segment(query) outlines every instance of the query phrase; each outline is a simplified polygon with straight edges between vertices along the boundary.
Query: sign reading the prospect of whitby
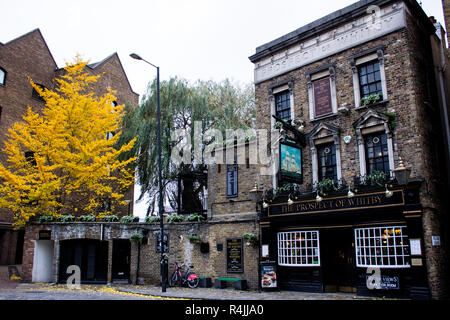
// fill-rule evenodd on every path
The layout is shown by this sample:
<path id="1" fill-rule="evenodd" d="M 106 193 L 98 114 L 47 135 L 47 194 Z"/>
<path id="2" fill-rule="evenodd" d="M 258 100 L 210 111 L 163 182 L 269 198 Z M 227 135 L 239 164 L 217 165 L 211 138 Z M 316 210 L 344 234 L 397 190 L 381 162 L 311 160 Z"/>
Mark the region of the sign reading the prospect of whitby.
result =
<path id="1" fill-rule="evenodd" d="M 284 143 L 280 143 L 280 174 L 282 180 L 290 180 L 294 182 L 302 183 L 302 168 L 301 149 L 292 145 Z"/>
<path id="2" fill-rule="evenodd" d="M 227 239 L 227 272 L 241 273 L 244 272 L 243 265 L 243 257 L 242 238 L 237 238 L 233 239 Z"/>
<path id="3" fill-rule="evenodd" d="M 315 199 L 303 201 L 295 201 L 291 206 L 286 203 L 269 205 L 268 216 L 276 216 L 302 214 L 322 213 L 352 210 L 358 209 L 377 208 L 401 206 L 404 205 L 404 198 L 402 190 L 398 190 L 393 192 L 392 197 L 387 198 L 385 192 L 357 195 L 351 198 L 344 196 L 329 198 L 324 197 L 322 201 L 316 203 Z"/>

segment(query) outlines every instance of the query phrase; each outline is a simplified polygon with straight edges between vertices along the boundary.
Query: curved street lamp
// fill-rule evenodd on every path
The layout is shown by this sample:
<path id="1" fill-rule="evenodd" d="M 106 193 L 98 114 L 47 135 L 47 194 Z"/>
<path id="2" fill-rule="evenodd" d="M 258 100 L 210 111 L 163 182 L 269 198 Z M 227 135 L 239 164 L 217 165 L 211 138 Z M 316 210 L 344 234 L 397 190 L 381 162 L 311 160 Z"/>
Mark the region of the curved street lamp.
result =
<path id="1" fill-rule="evenodd" d="M 162 181 L 162 176 L 161 153 L 162 151 L 161 146 L 161 142 L 160 105 L 160 86 L 159 71 L 159 67 L 147 61 L 135 53 L 131 53 L 130 57 L 137 60 L 141 60 L 152 66 L 156 68 L 157 72 L 157 124 L 158 146 L 158 171 L 159 193 L 159 202 L 160 229 L 161 249 L 161 265 L 162 287 L 162 292 L 166 292 L 166 280 L 165 267 L 164 248 L 163 209 Z"/>

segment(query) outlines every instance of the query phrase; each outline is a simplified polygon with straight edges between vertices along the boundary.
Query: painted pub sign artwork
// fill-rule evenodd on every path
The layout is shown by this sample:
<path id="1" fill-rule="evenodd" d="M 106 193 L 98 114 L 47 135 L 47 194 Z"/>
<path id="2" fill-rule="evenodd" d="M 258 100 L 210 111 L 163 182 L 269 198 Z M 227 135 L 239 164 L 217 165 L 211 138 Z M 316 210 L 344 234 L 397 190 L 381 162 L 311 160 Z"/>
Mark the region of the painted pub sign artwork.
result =
<path id="1" fill-rule="evenodd" d="M 302 159 L 301 149 L 293 145 L 286 143 L 280 143 L 280 174 L 282 179 L 289 180 L 301 183 L 302 181 Z"/>

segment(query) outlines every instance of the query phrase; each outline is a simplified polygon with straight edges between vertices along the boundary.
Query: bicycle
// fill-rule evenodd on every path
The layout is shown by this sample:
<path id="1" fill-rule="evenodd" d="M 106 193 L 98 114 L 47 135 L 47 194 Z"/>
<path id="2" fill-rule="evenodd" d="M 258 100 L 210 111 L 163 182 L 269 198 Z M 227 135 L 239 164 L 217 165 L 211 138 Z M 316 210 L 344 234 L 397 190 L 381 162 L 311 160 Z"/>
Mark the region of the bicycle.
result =
<path id="1" fill-rule="evenodd" d="M 183 285 L 187 284 L 190 288 L 196 288 L 198 285 L 200 280 L 198 275 L 194 274 L 189 271 L 194 267 L 192 266 L 188 266 L 183 276 L 182 271 L 185 265 L 183 263 L 180 267 L 175 261 L 174 265 L 174 269 L 175 269 L 172 275 L 169 280 L 169 286 L 173 287 L 179 282 L 180 282 L 180 286 Z"/>

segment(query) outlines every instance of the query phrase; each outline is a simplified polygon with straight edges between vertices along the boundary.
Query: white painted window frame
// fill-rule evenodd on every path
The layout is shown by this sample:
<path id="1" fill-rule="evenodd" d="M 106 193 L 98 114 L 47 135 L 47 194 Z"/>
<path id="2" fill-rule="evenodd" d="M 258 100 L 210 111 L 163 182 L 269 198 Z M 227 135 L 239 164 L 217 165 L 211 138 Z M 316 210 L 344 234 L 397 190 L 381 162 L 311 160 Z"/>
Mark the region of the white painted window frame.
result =
<path id="1" fill-rule="evenodd" d="M 356 266 L 364 268 L 372 267 L 381 268 L 410 268 L 410 253 L 405 253 L 406 251 L 410 252 L 409 245 L 408 236 L 404 230 L 407 226 L 383 226 L 381 227 L 355 228 L 354 232 L 355 242 L 355 250 Z M 382 234 L 389 231 L 387 230 L 392 230 L 392 236 L 384 238 Z M 396 245 L 396 239 L 400 238 L 402 245 Z M 400 229 L 400 234 L 395 234 L 395 230 Z M 393 258 L 395 264 L 389 264 Z M 378 229 L 380 236 L 375 235 Z M 387 249 L 385 254 L 383 254 L 383 249 Z M 380 254 L 377 254 L 377 250 L 380 250 Z M 379 259 L 381 259 L 381 263 L 377 263 Z M 390 249 L 394 250 L 392 255 Z M 391 238 L 393 242 L 389 242 Z M 399 250 L 401 254 L 397 254 Z M 385 261 L 389 262 L 386 265 Z"/>
<path id="2" fill-rule="evenodd" d="M 354 101 L 356 109 L 366 107 L 361 105 L 361 100 L 360 87 L 358 67 L 364 63 L 373 61 L 378 60 L 380 68 L 380 75 L 382 87 L 383 101 L 388 99 L 388 94 L 387 90 L 386 77 L 384 65 L 384 57 L 383 52 L 380 48 L 375 52 L 356 58 L 352 58 L 350 63 L 352 68 L 353 85 L 354 91 Z"/>
<path id="3" fill-rule="evenodd" d="M 321 263 L 320 258 L 320 253 L 319 230 L 298 231 L 278 232 L 277 236 L 278 260 L 278 264 L 281 266 L 304 267 L 320 267 Z M 297 239 L 297 237 L 301 237 L 305 237 L 303 241 Z M 312 245 L 312 240 L 316 240 L 316 246 Z M 317 263 L 313 263 L 315 257 L 317 259 Z M 311 241 L 311 245 L 308 247 L 308 241 Z M 302 254 L 303 250 L 305 250 L 307 254 Z M 316 239 L 313 239 L 313 234 L 315 234 Z M 304 258 L 307 263 L 302 263 Z M 307 253 L 311 249 L 312 254 Z M 311 259 L 311 263 L 308 263 L 308 259 Z M 305 243 L 305 246 L 301 245 Z"/>
<path id="4" fill-rule="evenodd" d="M 341 157 L 340 144 L 340 133 L 332 131 L 330 135 L 322 138 L 315 138 L 315 134 L 310 135 L 310 142 L 309 140 L 310 146 L 311 155 L 312 173 L 312 180 L 313 186 L 318 183 L 318 163 L 317 146 L 321 144 L 326 143 L 333 142 L 335 146 L 336 150 L 336 163 L 337 177 L 338 181 L 341 181 L 342 177 Z M 324 125 L 322 123 L 318 129 L 317 128 L 317 133 L 322 130 L 326 130 L 331 131 L 331 130 Z"/>
<path id="5" fill-rule="evenodd" d="M 367 119 L 373 116 L 378 117 L 378 122 L 370 125 L 361 125 L 356 127 L 355 132 L 356 130 L 358 149 L 360 169 L 360 175 L 363 177 L 367 175 L 367 167 L 365 149 L 365 136 L 371 133 L 380 132 L 386 133 L 387 137 L 388 152 L 389 162 L 389 168 L 391 177 L 393 177 L 394 163 L 393 133 L 391 131 L 388 124 L 388 119 L 381 119 L 379 115 L 375 111 L 370 110 L 363 116 Z"/>

